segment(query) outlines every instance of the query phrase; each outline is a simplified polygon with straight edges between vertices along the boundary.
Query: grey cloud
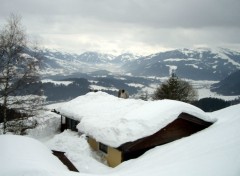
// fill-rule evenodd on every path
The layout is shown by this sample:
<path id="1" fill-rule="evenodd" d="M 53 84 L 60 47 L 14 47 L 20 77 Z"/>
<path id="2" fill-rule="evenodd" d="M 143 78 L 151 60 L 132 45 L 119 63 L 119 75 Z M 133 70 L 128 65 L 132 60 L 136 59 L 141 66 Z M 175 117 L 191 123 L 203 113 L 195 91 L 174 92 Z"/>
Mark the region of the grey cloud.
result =
<path id="1" fill-rule="evenodd" d="M 27 0 L 5 0 L 2 6 L 3 12 L 10 11 L 17 11 L 26 15 L 29 15 L 33 14 L 41 16 L 46 16 L 53 19 L 55 15 L 64 18 L 78 17 L 85 18 L 91 18 L 104 21 L 127 23 L 132 23 L 142 25 L 147 25 L 159 27 L 191 27 L 222 26 L 240 26 L 240 15 L 239 11 L 240 5 L 240 0 L 120 0 L 65 0 L 43 0 L 39 1 Z"/>
<path id="2" fill-rule="evenodd" d="M 187 47 L 200 44 L 209 45 L 228 44 L 232 46 L 240 46 L 240 12 L 240 0 L 20 0 L 2 0 L 0 8 L 0 24 L 4 22 L 8 15 L 12 12 L 22 15 L 24 24 L 32 35 L 43 37 L 47 42 L 48 38 L 54 46 L 61 45 L 62 49 L 65 43 L 67 48 L 83 47 L 96 48 L 104 48 L 103 44 L 111 48 L 111 42 L 115 49 L 118 45 L 122 51 L 135 47 L 130 45 L 141 46 L 145 44 L 148 48 L 165 47 L 169 48 L 176 47 Z M 78 36 L 79 41 L 70 41 L 70 39 L 74 39 L 74 35 Z"/>

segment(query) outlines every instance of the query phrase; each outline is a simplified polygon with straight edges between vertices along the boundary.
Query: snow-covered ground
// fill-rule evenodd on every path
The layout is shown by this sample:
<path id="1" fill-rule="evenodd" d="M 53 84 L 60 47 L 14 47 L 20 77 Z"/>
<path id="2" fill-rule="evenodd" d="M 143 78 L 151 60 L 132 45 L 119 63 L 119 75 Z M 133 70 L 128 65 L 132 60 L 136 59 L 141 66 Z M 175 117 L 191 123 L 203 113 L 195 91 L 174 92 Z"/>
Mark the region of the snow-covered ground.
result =
<path id="1" fill-rule="evenodd" d="M 65 130 L 63 133 L 55 135 L 53 138 L 45 142 L 45 143 L 51 150 L 62 151 L 66 152 L 66 156 L 73 162 L 75 166 L 80 172 L 87 173 L 99 174 L 100 173 L 106 173 L 112 170 L 112 169 L 101 162 L 101 158 L 98 156 L 96 152 L 92 151 L 88 143 L 87 142 L 85 135 L 80 135 L 76 132 L 74 132 L 70 130 Z"/>
<path id="2" fill-rule="evenodd" d="M 193 86 L 198 92 L 199 99 L 206 98 L 206 97 L 217 98 L 222 99 L 228 101 L 233 100 L 239 97 L 240 96 L 226 96 L 215 93 L 217 92 L 212 92 L 210 89 L 212 84 L 217 83 L 218 83 L 218 81 L 214 81 L 200 80 L 199 81 L 193 80 L 185 80 L 191 83 L 190 84 L 194 85 Z"/>
<path id="3" fill-rule="evenodd" d="M 25 148 L 24 145 L 26 145 L 26 151 L 31 145 L 21 143 L 22 147 L 17 147 L 19 142 L 10 140 L 9 144 L 0 139 L 1 152 L 0 163 L 0 175 L 44 175 L 69 175 L 103 175 L 124 176 L 128 175 L 135 176 L 155 175 L 174 176 L 203 176 L 211 176 L 215 175 L 220 176 L 240 176 L 240 104 L 238 104 L 212 113 L 208 113 L 209 116 L 217 120 L 213 125 L 206 129 L 193 135 L 189 136 L 168 144 L 156 147 L 138 158 L 124 162 L 115 168 L 110 168 L 102 163 L 101 160 L 96 153 L 92 151 L 87 143 L 84 135 L 80 135 L 76 132 L 66 131 L 62 133 L 58 133 L 55 126 L 59 121 L 59 115 L 50 112 L 46 112 L 47 119 L 44 119 L 45 113 L 42 114 L 42 125 L 38 128 L 30 132 L 29 135 L 41 141 L 50 149 L 65 151 L 68 158 L 70 159 L 80 172 L 76 173 L 65 171 L 60 166 L 56 166 L 54 171 L 48 167 L 43 172 L 39 172 L 38 167 L 34 167 L 30 164 L 33 160 L 29 154 L 27 158 L 17 151 Z M 18 158 L 19 165 L 10 165 L 14 163 L 13 158 Z M 12 154 L 9 152 L 4 156 L 4 151 L 14 151 L 16 149 Z M 50 109 L 60 105 L 53 105 L 48 107 Z M 5 165 L 9 165 L 7 169 L 3 168 Z M 13 146 L 7 150 L 8 145 Z M 40 162 L 45 160 L 43 159 L 37 161 Z M 27 172 L 30 168 L 31 172 Z"/>
<path id="4" fill-rule="evenodd" d="M 56 169 L 60 172 L 64 172 L 68 171 L 67 167 L 62 164 L 57 158 L 52 155 L 50 150 L 45 146 L 38 141 L 31 138 L 21 136 L 13 135 L 0 135 L 0 144 L 1 148 L 0 153 L 1 158 L 0 159 L 0 176 L 7 176 L 30 175 L 28 176 L 35 175 L 51 175 L 48 173 L 55 172 Z"/>
<path id="5" fill-rule="evenodd" d="M 184 138 L 166 145 L 160 146 L 146 153 L 138 159 L 124 163 L 117 168 L 115 174 L 118 175 L 153 175 L 182 176 L 180 175 L 189 176 L 203 176 L 211 176 L 215 175 L 222 176 L 235 176 L 240 175 L 240 105 L 236 105 L 216 112 L 210 113 L 211 116 L 218 119 L 218 121 L 210 127 L 189 137 Z"/>
<path id="6" fill-rule="evenodd" d="M 226 101 L 229 101 L 237 99 L 239 96 L 240 95 L 236 96 L 226 96 L 218 94 L 214 92 L 211 92 L 210 89 L 206 88 L 200 88 L 199 90 L 198 88 L 198 93 L 199 99 L 205 98 L 209 97 L 214 98 L 222 99 Z"/>

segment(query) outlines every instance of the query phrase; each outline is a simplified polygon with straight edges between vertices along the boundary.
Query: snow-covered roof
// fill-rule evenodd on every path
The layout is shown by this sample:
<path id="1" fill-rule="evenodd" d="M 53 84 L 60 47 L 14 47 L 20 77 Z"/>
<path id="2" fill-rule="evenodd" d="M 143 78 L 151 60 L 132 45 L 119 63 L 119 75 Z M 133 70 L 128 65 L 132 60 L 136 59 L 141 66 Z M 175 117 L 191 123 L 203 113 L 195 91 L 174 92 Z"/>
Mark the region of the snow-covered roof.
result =
<path id="1" fill-rule="evenodd" d="M 0 144 L 1 148 L 0 153 L 0 175 L 16 176 L 19 175 L 48 175 L 56 170 L 60 172 L 67 172 L 68 170 L 66 166 L 62 164 L 60 160 L 53 156 L 51 152 L 48 148 L 38 141 L 34 139 L 28 137 L 13 135 L 0 135 Z"/>
<path id="2" fill-rule="evenodd" d="M 122 144 L 152 135 L 176 119 L 180 114 L 184 112 L 206 121 L 210 122 L 214 121 L 205 112 L 196 107 L 186 103 L 172 100 L 145 101 L 133 99 L 122 99 L 103 92 L 92 92 L 82 96 L 80 96 L 64 104 L 56 109 L 61 114 L 67 117 L 80 121 L 77 127 L 79 131 L 84 133 L 94 138 L 98 141 L 113 147 L 118 147 Z"/>

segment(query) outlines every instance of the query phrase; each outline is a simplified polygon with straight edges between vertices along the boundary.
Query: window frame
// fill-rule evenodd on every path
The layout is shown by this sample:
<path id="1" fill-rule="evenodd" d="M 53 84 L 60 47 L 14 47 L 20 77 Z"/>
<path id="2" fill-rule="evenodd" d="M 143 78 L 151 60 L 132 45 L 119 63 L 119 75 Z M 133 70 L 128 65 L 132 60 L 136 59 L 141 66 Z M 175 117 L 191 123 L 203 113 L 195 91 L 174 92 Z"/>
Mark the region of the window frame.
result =
<path id="1" fill-rule="evenodd" d="M 108 154 L 108 146 L 100 142 L 99 143 L 99 151 L 104 152 L 102 153 Z"/>

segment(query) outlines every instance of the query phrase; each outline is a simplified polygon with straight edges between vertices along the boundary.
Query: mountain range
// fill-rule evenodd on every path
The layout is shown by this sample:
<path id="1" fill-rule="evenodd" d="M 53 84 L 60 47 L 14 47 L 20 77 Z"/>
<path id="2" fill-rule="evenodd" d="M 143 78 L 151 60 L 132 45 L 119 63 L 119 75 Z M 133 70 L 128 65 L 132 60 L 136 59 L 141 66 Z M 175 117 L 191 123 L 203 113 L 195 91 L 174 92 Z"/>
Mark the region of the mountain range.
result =
<path id="1" fill-rule="evenodd" d="M 212 85 L 211 90 L 220 94 L 227 95 L 240 95 L 239 88 L 240 53 L 229 49 L 220 48 L 216 49 L 198 48 L 200 49 L 181 49 L 161 52 L 146 56 L 140 56 L 129 53 L 126 53 L 116 56 L 94 52 L 86 52 L 82 54 L 73 54 L 64 52 L 49 50 L 39 50 L 38 54 L 42 59 L 42 66 L 40 70 L 42 78 L 42 81 L 30 86 L 27 92 L 30 93 L 34 86 L 40 86 L 47 97 L 47 101 L 52 101 L 67 100 L 86 93 L 89 91 L 101 90 L 117 96 L 118 89 L 126 89 L 131 96 L 147 96 L 148 93 L 153 93 L 157 86 L 167 79 L 170 74 L 174 73 L 182 79 L 187 79 L 194 84 L 197 89 L 204 88 L 210 89 L 210 85 Z M 23 56 L 33 58 L 34 54 L 30 49 L 26 49 Z M 65 85 L 66 81 L 70 84 Z"/>
<path id="2" fill-rule="evenodd" d="M 240 69 L 240 53 L 227 49 L 220 48 L 217 50 L 205 49 L 207 48 L 201 49 L 194 49 L 196 50 L 187 49 L 171 50 L 173 51 L 162 52 L 145 57 L 142 57 L 132 62 L 130 62 L 124 65 L 125 69 L 135 75 L 148 76 L 160 76 L 158 77 L 168 76 L 171 72 L 175 72 L 179 77 L 184 78 L 195 80 L 220 80 L 239 69 Z"/>
<path id="3" fill-rule="evenodd" d="M 41 71 L 43 75 L 47 76 L 52 75 L 69 75 L 79 73 L 83 73 L 92 72 L 100 70 L 107 70 L 107 71 L 119 74 L 126 74 L 135 76 L 156 77 L 164 77 L 169 76 L 172 72 L 176 73 L 180 77 L 195 80 L 211 80 L 220 81 L 232 73 L 240 69 L 240 52 L 235 51 L 223 48 L 214 49 L 202 48 L 197 49 L 180 49 L 162 52 L 146 56 L 138 56 L 130 53 L 126 53 L 116 56 L 94 52 L 86 52 L 82 54 L 72 54 L 63 52 L 47 50 L 41 50 L 41 54 L 43 57 L 43 66 Z"/>

